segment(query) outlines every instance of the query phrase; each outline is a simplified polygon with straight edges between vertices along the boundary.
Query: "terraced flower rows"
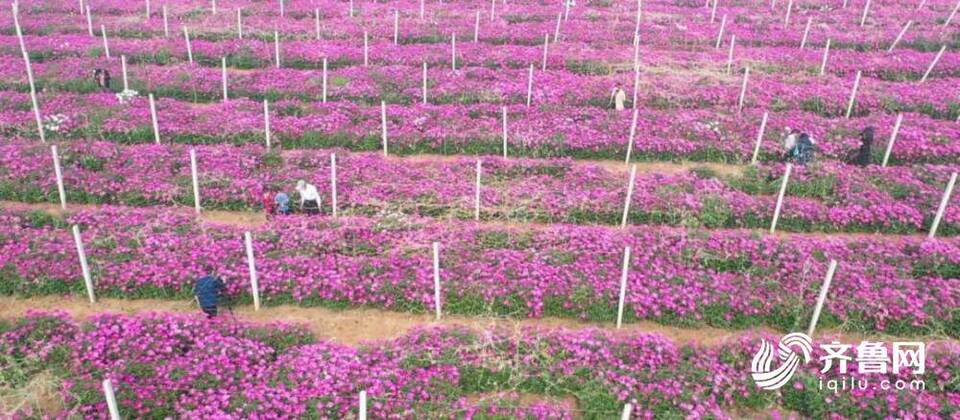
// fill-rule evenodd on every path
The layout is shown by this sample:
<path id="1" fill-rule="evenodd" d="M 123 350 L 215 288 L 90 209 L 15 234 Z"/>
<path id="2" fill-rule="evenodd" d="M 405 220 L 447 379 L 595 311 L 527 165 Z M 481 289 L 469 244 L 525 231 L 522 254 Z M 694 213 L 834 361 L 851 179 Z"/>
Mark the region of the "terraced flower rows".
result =
<path id="1" fill-rule="evenodd" d="M 594 1 L 570 6 L 532 2 L 255 2 L 190 0 L 147 3 L 115 0 L 19 2 L 19 21 L 37 85 L 42 144 L 10 8 L 0 12 L 0 201 L 0 216 L 0 294 L 23 298 L 85 294 L 70 225 L 79 226 L 99 297 L 188 300 L 193 282 L 208 263 L 226 280 L 228 297 L 243 306 L 252 300 L 242 233 L 251 230 L 264 312 L 284 303 L 350 310 L 356 306 L 425 314 L 436 308 L 430 244 L 439 242 L 442 312 L 472 317 L 555 318 L 608 323 L 616 317 L 624 248 L 630 246 L 624 302 L 626 323 L 753 331 L 719 345 L 681 344 L 653 334 L 579 330 L 509 330 L 438 327 L 353 347 L 318 340 L 295 325 L 261 325 L 172 314 L 98 315 L 80 324 L 63 314 L 32 314 L 0 325 L 0 415 L 102 417 L 108 411 L 99 381 L 112 379 L 123 417 L 352 417 L 360 391 L 367 391 L 373 418 L 613 418 L 630 402 L 636 417 L 742 418 L 756 415 L 950 417 L 960 412 L 956 337 L 960 339 L 960 193 L 949 199 L 935 239 L 925 239 L 950 176 L 960 168 L 960 34 L 954 0 L 834 4 L 795 2 Z M 827 267 L 832 259 L 840 261 L 817 330 L 929 341 L 924 375 L 884 374 L 870 379 L 926 380 L 926 390 L 863 390 L 837 394 L 818 389 L 819 369 L 806 365 L 780 391 L 762 391 L 749 379 L 760 330 L 800 331 L 810 319 Z M 254 219 L 266 191 L 290 190 L 299 178 L 317 184 L 325 213 L 331 210 L 330 154 L 337 153 L 338 215 L 280 217 L 256 224 L 209 222 L 193 214 L 189 149 L 198 153 L 202 211 L 231 210 Z M 778 228 L 790 234 L 766 235 L 745 229 L 767 229 L 783 174 L 781 135 L 789 126 L 810 133 L 817 142 L 817 162 L 793 169 Z M 877 127 L 872 162 L 880 163 L 899 114 L 903 119 L 887 167 L 848 165 L 863 127 Z M 56 394 L 54 408 L 6 401 L 44 384 Z M 38 210 L 59 201 L 50 147 L 58 145 L 68 211 Z M 630 168 L 623 160 L 642 161 L 624 228 L 620 228 Z M 479 221 L 474 221 L 475 163 L 482 159 Z M 155 144 L 147 93 L 156 96 L 160 144 Z M 114 84 L 104 89 L 90 77 L 93 68 L 109 69 Z M 626 90 L 626 110 L 612 110 L 612 88 Z M 750 163 L 764 114 L 769 112 L 755 166 Z M 264 100 L 269 103 L 271 151 L 265 145 Z M 389 154 L 431 156 L 383 157 L 383 132 L 389 137 Z M 130 92 L 123 91 L 121 56 L 125 56 Z"/>

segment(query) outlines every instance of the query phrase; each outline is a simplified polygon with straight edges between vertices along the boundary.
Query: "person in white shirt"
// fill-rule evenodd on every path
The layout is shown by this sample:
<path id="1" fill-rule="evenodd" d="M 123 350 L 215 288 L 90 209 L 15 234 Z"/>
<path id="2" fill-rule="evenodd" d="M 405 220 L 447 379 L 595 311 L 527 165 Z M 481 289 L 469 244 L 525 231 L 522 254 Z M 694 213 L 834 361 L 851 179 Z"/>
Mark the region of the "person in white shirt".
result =
<path id="1" fill-rule="evenodd" d="M 618 86 L 613 89 L 611 96 L 611 100 L 610 102 L 614 105 L 614 109 L 619 111 L 625 109 L 624 104 L 626 97 L 625 91 Z"/>
<path id="2" fill-rule="evenodd" d="M 308 183 L 303 180 L 299 180 L 296 185 L 296 190 L 300 197 L 300 206 L 302 211 L 308 214 L 318 214 L 320 210 L 320 197 L 316 187 L 312 184 Z"/>

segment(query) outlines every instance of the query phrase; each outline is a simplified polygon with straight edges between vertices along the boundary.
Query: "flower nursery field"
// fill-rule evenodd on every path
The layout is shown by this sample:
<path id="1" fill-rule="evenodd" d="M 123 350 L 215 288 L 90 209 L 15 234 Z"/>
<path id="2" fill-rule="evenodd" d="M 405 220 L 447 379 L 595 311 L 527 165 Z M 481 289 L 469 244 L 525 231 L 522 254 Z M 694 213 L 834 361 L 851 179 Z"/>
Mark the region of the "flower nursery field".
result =
<path id="1" fill-rule="evenodd" d="M 477 0 L 23 0 L 0 10 L 0 418 L 329 418 L 333 419 L 956 418 L 960 410 L 960 195 L 953 192 L 960 165 L 960 5 L 956 0 L 583 0 L 577 1 Z M 297 180 L 313 183 L 321 198 L 321 214 L 266 215 L 262 198 L 284 190 L 298 205 Z M 193 301 L 193 285 L 209 269 L 224 280 L 228 306 L 209 320 Z M 806 166 L 782 161 L 782 136 L 792 127 L 816 139 L 816 159 Z M 848 376 L 829 371 L 835 356 L 825 343 L 880 343 L 851 349 Z M 780 386 L 767 389 L 756 375 L 772 371 L 761 344 L 777 347 L 773 369 L 792 368 Z M 897 345 L 922 343 L 925 369 L 905 370 Z M 865 127 L 876 128 L 868 166 L 852 164 Z M 911 386 L 828 389 L 839 379 Z M 894 368 L 871 372 L 862 367 L 889 350 Z M 801 353 L 783 334 L 803 332 L 813 344 Z M 623 89 L 623 110 L 613 106 L 616 88 Z M 93 70 L 110 74 L 109 87 Z"/>

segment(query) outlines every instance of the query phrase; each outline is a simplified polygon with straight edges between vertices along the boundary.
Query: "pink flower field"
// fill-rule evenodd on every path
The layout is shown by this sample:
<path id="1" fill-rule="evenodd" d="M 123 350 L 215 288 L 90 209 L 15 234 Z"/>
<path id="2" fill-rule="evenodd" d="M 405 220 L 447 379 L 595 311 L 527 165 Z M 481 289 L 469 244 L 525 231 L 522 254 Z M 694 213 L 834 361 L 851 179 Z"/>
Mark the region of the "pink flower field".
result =
<path id="1" fill-rule="evenodd" d="M 960 192 L 955 191 L 960 167 L 960 3 L 956 0 L 559 0 L 466 0 L 17 0 L 0 10 L 0 419 L 521 419 L 960 418 Z"/>

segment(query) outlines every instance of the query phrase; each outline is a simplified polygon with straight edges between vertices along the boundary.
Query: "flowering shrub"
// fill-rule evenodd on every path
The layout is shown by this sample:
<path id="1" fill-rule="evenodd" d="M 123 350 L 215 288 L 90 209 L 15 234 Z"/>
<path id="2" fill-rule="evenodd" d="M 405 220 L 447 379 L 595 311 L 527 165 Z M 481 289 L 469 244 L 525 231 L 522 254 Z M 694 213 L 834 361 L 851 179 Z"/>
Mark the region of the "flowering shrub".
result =
<path id="1" fill-rule="evenodd" d="M 778 392 L 758 390 L 749 378 L 749 362 L 760 338 L 749 334 L 719 345 L 677 344 L 657 335 L 641 333 L 615 334 L 594 329 L 541 331 L 473 330 L 455 327 L 420 329 L 394 340 L 368 343 L 354 348 L 314 339 L 298 328 L 280 325 L 261 326 L 223 319 L 208 321 L 199 317 L 158 313 L 141 315 L 100 314 L 79 325 L 58 314 L 33 314 L 18 321 L 15 328 L 0 335 L 0 350 L 23 349 L 29 353 L 54 344 L 70 353 L 64 358 L 40 357 L 62 377 L 70 414 L 96 418 L 107 411 L 99 380 L 111 378 L 123 417 L 205 417 L 250 418 L 344 417 L 356 414 L 359 391 L 366 390 L 371 417 L 466 417 L 574 418 L 615 418 L 626 401 L 635 405 L 635 417 L 694 416 L 737 417 L 737 412 L 777 406 L 806 415 L 949 416 L 956 412 L 958 393 L 952 386 L 960 352 L 955 343 L 931 343 L 926 359 L 925 392 L 879 391 L 832 393 L 810 387 L 815 368 L 805 368 L 793 382 Z M 510 392 L 542 396 L 540 403 L 523 403 L 510 397 Z M 550 402 L 550 397 L 574 397 L 575 408 L 562 401 Z M 501 396 L 493 400 L 479 397 L 494 392 Z M 894 374 L 874 378 L 898 379 Z"/>

